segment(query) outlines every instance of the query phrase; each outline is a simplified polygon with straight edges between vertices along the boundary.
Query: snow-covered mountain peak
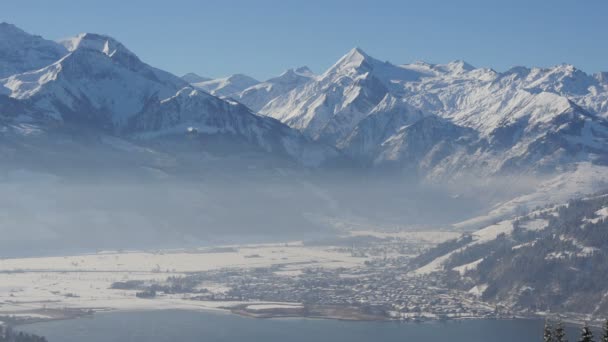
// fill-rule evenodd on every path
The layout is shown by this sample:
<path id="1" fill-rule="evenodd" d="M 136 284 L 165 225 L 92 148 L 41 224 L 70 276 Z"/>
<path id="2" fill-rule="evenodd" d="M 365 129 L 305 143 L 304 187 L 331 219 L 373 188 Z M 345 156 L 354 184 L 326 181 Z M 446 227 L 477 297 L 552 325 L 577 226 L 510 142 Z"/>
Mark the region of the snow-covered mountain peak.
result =
<path id="1" fill-rule="evenodd" d="M 470 71 L 477 69 L 476 68 L 470 64 L 464 61 L 460 60 L 456 60 L 444 65 L 438 65 L 435 67 L 449 73 L 462 73 Z"/>
<path id="2" fill-rule="evenodd" d="M 326 71 L 325 75 L 340 73 L 351 73 L 351 70 L 355 70 L 359 71 L 359 69 L 367 67 L 370 68 L 372 64 L 380 62 L 372 58 L 368 55 L 361 49 L 356 47 L 349 51 L 346 55 L 339 59 L 337 63 L 333 65 L 330 69 Z"/>
<path id="3" fill-rule="evenodd" d="M 574 65 L 566 63 L 562 63 L 550 68 L 553 70 L 557 70 L 561 71 L 565 73 L 569 73 L 570 74 L 575 72 L 578 70 Z"/>
<path id="4" fill-rule="evenodd" d="M 303 80 L 313 79 L 316 75 L 306 67 L 302 67 L 294 69 L 292 68 L 285 71 L 278 76 L 271 78 L 266 81 L 253 86 L 254 87 L 261 87 L 269 85 L 267 84 L 284 83 L 290 83 L 297 82 L 302 79 Z"/>
<path id="5" fill-rule="evenodd" d="M 124 45 L 113 38 L 103 35 L 91 33 L 82 33 L 77 36 L 60 41 L 60 42 L 68 51 L 72 52 L 78 49 L 87 49 L 101 52 L 110 57 L 112 57 L 117 53 L 123 53 L 135 57 L 135 54 L 128 50 Z"/>
<path id="6" fill-rule="evenodd" d="M 417 81 L 425 77 L 436 76 L 438 71 L 423 65 L 408 64 L 402 65 L 395 65 L 387 61 L 384 62 L 372 57 L 359 48 L 354 48 L 349 53 L 344 56 L 333 66 L 324 73 L 321 77 L 327 79 L 326 81 L 335 81 L 341 77 L 346 76 L 353 79 L 360 78 L 368 78 L 373 77 L 377 79 L 387 87 L 392 88 L 394 84 L 406 82 Z"/>
<path id="7" fill-rule="evenodd" d="M 286 94 L 292 90 L 308 83 L 316 79 L 316 77 L 308 67 L 299 67 L 301 68 L 287 70 L 277 77 L 271 78 L 263 82 L 255 84 L 245 89 L 234 97 L 254 111 L 259 111 L 268 103 L 279 96 Z"/>
<path id="8" fill-rule="evenodd" d="M 583 95 L 589 92 L 590 87 L 598 85 L 598 80 L 591 75 L 587 74 L 570 64 L 562 64 L 549 68 L 533 68 L 527 76 L 527 88 L 553 92 L 566 95 Z"/>
<path id="9" fill-rule="evenodd" d="M 249 76 L 242 74 L 233 74 L 225 79 L 231 82 L 240 82 L 238 83 L 244 82 L 255 83 L 259 83 L 259 81 Z"/>
<path id="10" fill-rule="evenodd" d="M 107 129 L 118 129 L 132 116 L 142 110 L 148 103 L 172 96 L 188 83 L 175 76 L 147 65 L 120 43 L 109 37 L 93 34 L 82 34 L 63 42 L 71 52 L 43 68 L 14 75 L 4 80 L 0 84 L 10 91 L 9 97 L 21 100 L 26 100 L 34 106 L 41 117 L 52 118 L 58 120 L 98 125 Z"/>
<path id="11" fill-rule="evenodd" d="M 308 67 L 304 66 L 303 67 L 295 68 L 291 68 L 285 71 L 277 77 L 269 79 L 268 81 L 276 79 L 286 78 L 305 77 L 314 77 L 315 75 Z"/>
<path id="12" fill-rule="evenodd" d="M 355 47 L 349 51 L 345 56 L 343 56 L 342 60 L 355 62 L 364 60 L 370 58 L 370 56 L 366 53 L 359 47 Z"/>
<path id="13" fill-rule="evenodd" d="M 502 73 L 503 76 L 512 75 L 514 75 L 518 77 L 526 77 L 531 71 L 531 69 L 527 67 L 523 66 L 514 66 Z"/>
<path id="14" fill-rule="evenodd" d="M 313 71 L 307 66 L 302 66 L 300 67 L 295 69 L 295 73 L 306 76 L 313 76 L 315 75 Z"/>

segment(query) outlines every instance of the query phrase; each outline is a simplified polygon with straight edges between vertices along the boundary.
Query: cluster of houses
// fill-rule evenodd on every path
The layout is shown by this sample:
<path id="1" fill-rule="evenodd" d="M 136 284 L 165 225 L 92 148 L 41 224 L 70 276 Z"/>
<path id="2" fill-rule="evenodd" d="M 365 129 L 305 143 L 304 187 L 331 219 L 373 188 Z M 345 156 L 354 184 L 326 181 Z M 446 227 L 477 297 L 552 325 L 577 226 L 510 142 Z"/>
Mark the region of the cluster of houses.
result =
<path id="1" fill-rule="evenodd" d="M 259 301 L 301 303 L 305 305 L 324 306 L 339 306 L 358 307 L 365 313 L 384 317 L 388 319 L 413 320 L 497 317 L 496 308 L 478 300 L 474 295 L 440 286 L 429 286 L 429 284 L 439 284 L 438 280 L 419 277 L 407 277 L 404 270 L 389 266 L 381 267 L 339 268 L 335 269 L 323 268 L 308 268 L 296 274 L 290 273 L 286 274 L 282 268 L 277 267 L 237 270 L 217 270 L 193 275 L 200 284 L 209 283 L 222 284 L 227 290 L 223 292 L 199 291 L 192 299 L 224 301 Z"/>

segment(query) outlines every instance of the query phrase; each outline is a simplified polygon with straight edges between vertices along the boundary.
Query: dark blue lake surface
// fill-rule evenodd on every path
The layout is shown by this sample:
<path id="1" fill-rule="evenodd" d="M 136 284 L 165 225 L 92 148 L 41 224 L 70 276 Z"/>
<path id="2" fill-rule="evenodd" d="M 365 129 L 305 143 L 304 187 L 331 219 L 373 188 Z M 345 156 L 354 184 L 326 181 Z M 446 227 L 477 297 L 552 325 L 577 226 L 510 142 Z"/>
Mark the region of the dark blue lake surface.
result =
<path id="1" fill-rule="evenodd" d="M 346 341 L 350 342 L 405 341 L 498 342 L 523 342 L 542 341 L 543 322 L 536 320 L 479 320 L 419 323 L 373 322 L 352 322 L 332 320 L 292 319 L 254 319 L 229 314 L 172 310 L 168 311 L 122 312 L 98 314 L 91 318 L 83 318 L 34 324 L 20 327 L 21 330 L 45 336 L 52 342 L 145 342 L 179 342 L 224 341 L 305 342 Z M 570 341 L 576 341 L 575 335 L 579 328 L 569 328 Z"/>

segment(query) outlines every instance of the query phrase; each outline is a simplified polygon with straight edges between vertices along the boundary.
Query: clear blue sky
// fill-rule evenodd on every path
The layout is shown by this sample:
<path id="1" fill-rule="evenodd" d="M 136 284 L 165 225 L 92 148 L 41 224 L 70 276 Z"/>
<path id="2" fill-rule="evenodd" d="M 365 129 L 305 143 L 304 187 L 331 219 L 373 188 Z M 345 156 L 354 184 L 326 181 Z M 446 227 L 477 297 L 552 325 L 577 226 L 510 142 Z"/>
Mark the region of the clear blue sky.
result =
<path id="1" fill-rule="evenodd" d="M 418 60 L 439 63 L 462 59 L 476 66 L 505 70 L 514 65 L 541 66 L 570 63 L 588 72 L 608 71 L 608 0 L 526 0 L 467 0 L 371 1 L 349 0 L 222 0 L 214 1 L 192 0 L 0 0 L 0 20 L 13 23 L 27 31 L 53 40 L 84 32 L 104 33 L 115 37 L 150 64 L 180 75 L 190 71 L 213 77 L 240 72 L 262 79 L 275 75 L 290 67 L 307 65 L 317 72 L 323 71 L 354 46 L 358 46 L 374 57 L 396 63 L 404 63 Z"/>

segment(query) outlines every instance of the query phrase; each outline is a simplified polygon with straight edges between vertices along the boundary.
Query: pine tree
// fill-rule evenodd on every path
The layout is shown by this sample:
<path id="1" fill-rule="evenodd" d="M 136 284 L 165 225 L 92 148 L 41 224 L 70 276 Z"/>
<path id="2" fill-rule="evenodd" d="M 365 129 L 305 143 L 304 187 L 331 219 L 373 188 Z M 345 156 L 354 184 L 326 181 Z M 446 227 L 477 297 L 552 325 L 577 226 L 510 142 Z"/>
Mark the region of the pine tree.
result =
<path id="1" fill-rule="evenodd" d="M 557 324 L 554 333 L 554 341 L 557 342 L 567 342 L 567 340 L 564 326 L 562 321 L 560 319 Z"/>
<path id="2" fill-rule="evenodd" d="M 594 342 L 593 335 L 588 325 L 589 324 L 585 324 L 581 332 L 581 340 L 580 338 L 579 342 Z"/>
<path id="3" fill-rule="evenodd" d="M 608 342 L 608 319 L 607 319 L 603 328 L 603 333 L 602 340 L 600 341 L 604 342 Z"/>
<path id="4" fill-rule="evenodd" d="M 545 321 L 544 329 L 543 340 L 545 342 L 554 342 L 551 325 L 550 325 L 548 321 Z"/>

